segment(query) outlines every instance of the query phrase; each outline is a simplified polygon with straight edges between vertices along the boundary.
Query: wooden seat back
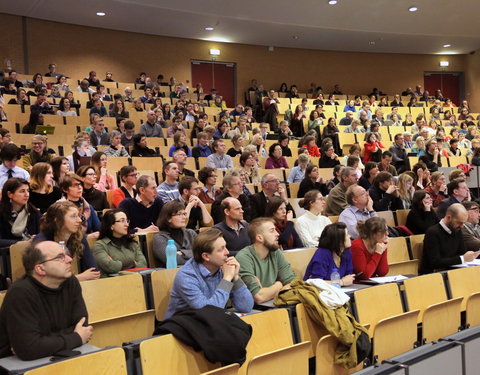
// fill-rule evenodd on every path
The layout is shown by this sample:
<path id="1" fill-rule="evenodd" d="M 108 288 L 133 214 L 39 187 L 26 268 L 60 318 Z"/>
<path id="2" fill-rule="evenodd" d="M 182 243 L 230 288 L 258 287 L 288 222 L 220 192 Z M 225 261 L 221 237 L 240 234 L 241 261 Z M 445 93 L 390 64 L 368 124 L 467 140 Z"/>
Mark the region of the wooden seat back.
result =
<path id="1" fill-rule="evenodd" d="M 316 358 L 316 375 L 345 375 L 352 374 L 359 371 L 363 368 L 363 364 L 360 364 L 354 368 L 350 369 L 346 369 L 336 364 L 335 363 L 335 352 L 336 348 L 339 343 L 335 337 L 331 335 L 326 335 L 319 340 L 316 346 L 315 356 Z"/>
<path id="2" fill-rule="evenodd" d="M 201 375 L 236 375 L 238 374 L 239 364 L 238 365 L 237 363 L 226 366 L 210 371 L 202 373 Z"/>
<path id="3" fill-rule="evenodd" d="M 170 269 L 160 270 L 152 272 L 151 276 L 152 288 L 154 303 L 155 312 L 157 320 L 163 320 L 163 316 L 164 316 L 169 304 L 170 294 L 177 271 L 178 273 L 178 268 Z"/>
<path id="4" fill-rule="evenodd" d="M 472 327 L 480 325 L 480 292 L 470 295 L 466 303 L 466 321 L 467 327 Z M 1 300 L 0 303 L 1 306 Z"/>
<path id="5" fill-rule="evenodd" d="M 409 236 L 413 259 L 419 259 L 419 261 L 422 257 L 423 251 L 423 242 L 425 235 L 423 234 L 419 234 L 417 235 Z"/>
<path id="6" fill-rule="evenodd" d="M 418 323 L 422 322 L 424 311 L 428 306 L 448 300 L 442 275 L 438 273 L 430 274 L 404 280 L 405 295 L 408 309 L 409 311 L 418 309 L 420 312 L 418 316 Z"/>
<path id="7" fill-rule="evenodd" d="M 197 352 L 191 347 L 182 343 L 171 334 L 167 334 L 140 342 L 140 359 L 143 375 L 174 374 L 191 375 L 195 375 L 218 368 L 221 365 L 211 363 L 204 357 L 203 352 Z"/>
<path id="8" fill-rule="evenodd" d="M 408 249 L 405 237 L 398 237 L 396 238 L 389 238 L 388 243 L 388 264 L 395 263 L 410 260 Z"/>
<path id="9" fill-rule="evenodd" d="M 298 328 L 300 335 L 301 341 L 309 341 L 310 345 L 309 358 L 313 358 L 315 355 L 315 351 L 318 341 L 324 336 L 329 334 L 326 328 L 321 326 L 315 322 L 309 317 L 304 305 L 301 303 L 295 306 L 296 310 Z"/>
<path id="10" fill-rule="evenodd" d="M 124 351 L 120 348 L 113 348 L 83 355 L 57 362 L 30 370 L 24 373 L 27 375 L 42 375 L 59 374 L 80 375 L 84 375 L 87 368 L 89 373 L 98 374 L 121 375 L 127 375 L 127 371 Z"/>
<path id="11" fill-rule="evenodd" d="M 463 297 L 462 307 L 462 311 L 465 311 L 466 307 L 466 302 L 469 296 L 472 294 L 479 292 L 480 280 L 480 267 L 469 267 L 453 270 L 447 271 L 448 281 L 450 288 L 452 298 Z"/>
<path id="12" fill-rule="evenodd" d="M 422 340 L 424 343 L 428 343 L 450 335 L 456 333 L 461 327 L 461 310 L 462 298 L 460 297 L 454 299 L 435 304 L 428 307 L 423 314 L 422 333 Z"/>
<path id="13" fill-rule="evenodd" d="M 247 374 L 248 375 L 280 374 L 285 375 L 309 375 L 309 366 L 308 355 L 310 344 L 309 342 L 303 342 L 294 345 L 257 356 L 248 363 Z"/>
<path id="14" fill-rule="evenodd" d="M 315 248 L 309 248 L 311 249 L 306 249 L 292 250 L 284 251 L 283 254 L 291 266 L 298 278 L 303 279 L 307 267 L 310 261 L 315 253 L 317 249 Z"/>

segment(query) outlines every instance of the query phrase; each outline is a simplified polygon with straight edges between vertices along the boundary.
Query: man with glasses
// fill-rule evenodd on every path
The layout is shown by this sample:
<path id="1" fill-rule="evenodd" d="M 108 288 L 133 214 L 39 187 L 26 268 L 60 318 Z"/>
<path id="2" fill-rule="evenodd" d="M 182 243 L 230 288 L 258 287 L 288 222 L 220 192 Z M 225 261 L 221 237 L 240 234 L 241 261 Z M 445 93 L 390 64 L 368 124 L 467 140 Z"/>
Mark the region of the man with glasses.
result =
<path id="1" fill-rule="evenodd" d="M 348 232 L 352 240 L 358 238 L 359 234 L 356 227 L 359 221 L 365 221 L 372 217 L 376 217 L 377 215 L 373 208 L 373 201 L 370 197 L 368 192 L 362 187 L 356 184 L 349 186 L 346 192 L 346 198 L 348 205 L 340 214 L 338 221 L 346 224 Z"/>
<path id="2" fill-rule="evenodd" d="M 224 219 L 224 213 L 221 208 L 221 204 L 224 199 L 228 197 L 232 197 L 238 199 L 241 203 L 244 214 L 244 220 L 249 221 L 251 217 L 251 208 L 249 199 L 243 192 L 243 185 L 239 176 L 234 176 L 230 174 L 224 177 L 223 182 L 223 191 L 212 204 L 211 210 L 211 214 L 213 218 L 215 224 L 222 222 Z"/>
<path id="3" fill-rule="evenodd" d="M 89 342 L 94 329 L 87 322 L 88 314 L 78 279 L 72 273 L 71 263 L 72 259 L 58 243 L 50 241 L 45 241 L 38 243 L 30 244 L 23 256 L 23 260 L 26 276 L 16 281 L 6 295 L 0 314 L 0 358 L 15 355 L 22 360 L 33 360 L 54 355 L 60 352 L 69 352 L 73 349 Z"/>
<path id="4" fill-rule="evenodd" d="M 349 186 L 357 183 L 358 178 L 357 173 L 355 169 L 351 167 L 346 167 L 341 170 L 340 177 L 340 181 L 330 192 L 328 196 L 326 206 L 324 212 L 325 216 L 336 216 L 340 214 L 348 205 L 345 194 Z"/>
<path id="5" fill-rule="evenodd" d="M 262 191 L 258 193 L 254 194 L 250 196 L 251 215 L 251 219 L 253 219 L 264 216 L 267 204 L 270 199 L 274 196 L 279 197 L 284 200 L 287 206 L 287 212 L 291 210 L 293 213 L 293 209 L 288 202 L 288 199 L 286 191 L 284 187 L 280 185 L 280 182 L 277 177 L 273 174 L 267 174 L 262 177 L 261 183 L 262 187 Z"/>
<path id="6" fill-rule="evenodd" d="M 461 203 L 467 211 L 468 217 L 461 230 L 466 251 L 476 251 L 480 249 L 480 241 L 479 208 L 479 203 L 471 201 Z"/>
<path id="7" fill-rule="evenodd" d="M 212 147 L 215 152 L 207 157 L 206 166 L 209 167 L 214 168 L 218 170 L 230 170 L 234 168 L 233 162 L 230 156 L 226 154 L 226 145 L 223 139 L 216 139 L 213 143 Z"/>
<path id="8" fill-rule="evenodd" d="M 173 154 L 173 161 L 177 164 L 178 170 L 178 179 L 180 179 L 185 176 L 187 176 L 194 177 L 195 175 L 193 171 L 186 168 L 185 168 L 187 157 L 187 155 L 183 149 L 177 149 Z"/>
<path id="9" fill-rule="evenodd" d="M 17 166 L 16 165 L 18 159 L 20 154 L 19 148 L 14 144 L 5 144 L 2 148 L 0 154 L 0 159 L 2 160 L 2 164 L 0 166 L 0 190 L 7 180 L 14 177 L 21 178 L 27 180 L 31 179 L 29 173 L 25 170 Z"/>
<path id="10" fill-rule="evenodd" d="M 449 198 L 442 201 L 438 206 L 437 215 L 439 219 L 443 218 L 446 214 L 447 208 L 453 204 L 471 200 L 470 191 L 466 183 L 465 179 L 461 178 L 457 178 L 450 181 L 447 185 L 447 190 Z"/>

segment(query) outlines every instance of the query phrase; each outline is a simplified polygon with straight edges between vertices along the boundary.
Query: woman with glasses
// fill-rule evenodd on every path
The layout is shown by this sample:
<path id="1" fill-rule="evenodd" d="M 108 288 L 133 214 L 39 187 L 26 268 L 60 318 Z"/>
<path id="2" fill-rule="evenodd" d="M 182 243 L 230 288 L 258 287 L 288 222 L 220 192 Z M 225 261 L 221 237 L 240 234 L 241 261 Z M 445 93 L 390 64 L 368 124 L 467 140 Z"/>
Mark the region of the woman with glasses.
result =
<path id="1" fill-rule="evenodd" d="M 29 201 L 30 191 L 29 182 L 21 178 L 10 178 L 5 183 L 2 190 L 2 194 L 0 204 L 0 246 L 9 246 L 18 241 L 27 240 L 38 233 L 40 220 L 40 213 Z"/>
<path id="2" fill-rule="evenodd" d="M 166 267 L 166 247 L 169 240 L 173 240 L 177 249 L 177 264 L 182 265 L 193 256 L 192 252 L 193 242 L 196 236 L 196 231 L 186 228 L 188 221 L 187 213 L 183 203 L 176 201 L 171 201 L 163 206 L 158 219 L 157 224 L 160 231 L 153 237 L 153 250 L 155 257 L 159 262 L 162 267 Z"/>
<path id="3" fill-rule="evenodd" d="M 103 216 L 100 231 L 99 238 L 95 243 L 93 247 L 93 253 L 100 270 L 101 277 L 105 277 L 110 274 L 114 274 L 126 269 L 135 268 L 147 268 L 147 262 L 138 244 L 128 230 L 129 226 L 129 221 L 124 211 L 120 209 L 114 209 L 106 212 Z"/>
<path id="4" fill-rule="evenodd" d="M 259 184 L 261 179 L 259 173 L 256 160 L 252 152 L 244 150 L 240 156 L 239 162 L 242 169 L 245 175 L 245 179 L 246 183 L 251 184 Z"/>
<path id="5" fill-rule="evenodd" d="M 198 178 L 203 185 L 204 185 L 198 196 L 203 203 L 212 204 L 217 198 L 221 194 L 221 190 L 216 186 L 217 178 L 217 173 L 215 169 L 210 167 L 203 167 L 198 173 Z"/>
<path id="6" fill-rule="evenodd" d="M 122 186 L 113 190 L 112 197 L 112 203 L 114 207 L 118 207 L 121 201 L 126 198 L 135 198 L 137 195 L 136 184 L 138 180 L 139 174 L 135 166 L 128 165 L 121 168 L 119 172 L 119 176 L 122 183 Z"/>
<path id="7" fill-rule="evenodd" d="M 42 214 L 46 212 L 49 206 L 54 203 L 62 197 L 62 193 L 58 187 L 54 185 L 54 178 L 53 169 L 51 165 L 47 163 L 39 162 L 33 167 L 30 176 L 30 201 Z"/>
<path id="8" fill-rule="evenodd" d="M 319 240 L 323 230 L 327 225 L 331 223 L 330 219 L 322 215 L 322 212 L 325 206 L 325 199 L 322 195 L 319 190 L 310 190 L 305 195 L 303 199 L 299 201 L 299 206 L 305 210 L 305 213 L 298 218 L 295 224 L 295 229 L 303 243 L 304 247 L 312 248 L 313 247 L 318 248 Z"/>
<path id="9" fill-rule="evenodd" d="M 97 176 L 95 170 L 92 166 L 81 166 L 77 171 L 78 176 L 82 177 L 83 183 L 83 192 L 82 196 L 95 210 L 99 212 L 110 207 L 107 201 L 105 193 L 95 188 Z"/>
<path id="10" fill-rule="evenodd" d="M 59 201 L 50 206 L 41 221 L 40 228 L 41 232 L 35 237 L 35 242 L 49 241 L 64 242 L 66 253 L 72 257 L 74 261 L 72 264 L 76 263 L 78 270 L 77 277 L 79 281 L 98 279 L 101 273 L 96 271 L 97 265 L 90 249 L 82 228 L 82 217 L 77 206 L 73 203 L 68 201 Z M 62 257 L 51 261 L 65 261 L 65 257 Z M 72 269 L 74 273 L 76 269 Z"/>
<path id="11" fill-rule="evenodd" d="M 100 222 L 95 210 L 83 197 L 83 181 L 81 177 L 73 173 L 71 174 L 67 174 L 60 182 L 59 186 L 64 196 L 60 201 L 68 201 L 74 204 L 80 212 L 84 232 L 89 234 L 89 237 L 95 238 L 98 237 L 98 231 L 100 227 Z"/>

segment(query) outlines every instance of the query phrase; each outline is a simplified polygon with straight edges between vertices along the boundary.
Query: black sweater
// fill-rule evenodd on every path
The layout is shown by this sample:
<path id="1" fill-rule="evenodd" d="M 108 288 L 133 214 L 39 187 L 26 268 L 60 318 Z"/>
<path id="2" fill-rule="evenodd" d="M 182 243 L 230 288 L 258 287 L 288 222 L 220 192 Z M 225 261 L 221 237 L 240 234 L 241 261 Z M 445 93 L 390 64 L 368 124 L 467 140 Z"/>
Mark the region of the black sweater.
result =
<path id="1" fill-rule="evenodd" d="M 421 275 L 424 274 L 447 269 L 454 265 L 461 263 L 461 258 L 459 257 L 465 253 L 464 243 L 462 238 L 462 234 L 460 230 L 456 231 L 451 234 L 447 233 L 440 224 L 436 224 L 428 229 L 424 239 L 423 254 L 419 271 Z"/>
<path id="2" fill-rule="evenodd" d="M 88 318 L 88 313 L 83 299 L 80 285 L 76 277 L 70 277 L 57 289 L 52 289 L 47 287 L 31 277 L 26 276 L 15 282 L 6 295 L 0 314 L 0 358 L 12 355 L 11 348 L 21 360 L 32 360 L 52 355 L 61 350 L 72 349 L 82 345 L 81 337 L 73 330 L 82 317 Z"/>
<path id="3" fill-rule="evenodd" d="M 436 214 L 433 210 L 429 211 L 411 209 L 407 216 L 406 224 L 407 228 L 411 230 L 415 234 L 424 234 L 428 228 L 438 223 L 439 220 Z"/>

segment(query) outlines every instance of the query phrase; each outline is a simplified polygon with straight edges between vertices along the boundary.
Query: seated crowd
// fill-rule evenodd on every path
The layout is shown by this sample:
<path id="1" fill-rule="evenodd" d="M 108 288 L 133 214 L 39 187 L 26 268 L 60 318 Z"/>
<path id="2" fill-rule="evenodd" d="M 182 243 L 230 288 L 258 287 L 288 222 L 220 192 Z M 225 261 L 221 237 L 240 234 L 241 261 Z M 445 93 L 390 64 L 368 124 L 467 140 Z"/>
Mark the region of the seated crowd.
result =
<path id="1" fill-rule="evenodd" d="M 280 103 L 274 90 L 267 92 L 254 83 L 251 88 L 257 101 L 246 107 L 239 105 L 229 113 L 216 90 L 207 95 L 197 86 L 197 101 L 188 99 L 185 86 L 174 83 L 169 99 L 176 99 L 174 109 L 164 97 L 162 76 L 155 84 L 139 77 L 145 95 L 133 99 L 131 89 L 111 97 L 93 71 L 76 89 L 90 94 L 91 125 L 74 137 L 70 156 L 57 156 L 49 149 L 45 135 L 33 135 L 30 150 L 15 144 L 15 135 L 0 128 L 0 189 L 0 246 L 7 247 L 19 241 L 32 241 L 23 258 L 27 276 L 13 284 L 6 297 L 0 318 L 0 358 L 15 353 L 22 359 L 34 359 L 88 342 L 92 332 L 85 319 L 86 311 L 78 282 L 117 274 L 123 270 L 150 266 L 134 235 L 154 232 L 152 245 L 155 261 L 161 268 L 167 265 L 166 246 L 172 240 L 177 249 L 176 260 L 181 267 L 174 281 L 166 318 L 187 307 L 198 309 L 208 305 L 224 308 L 229 300 L 238 312 L 248 312 L 255 306 L 273 299 L 297 277 L 329 280 L 334 269 L 340 274 L 340 285 L 349 286 L 357 280 L 386 275 L 389 270 L 388 254 L 389 236 L 425 234 L 424 250 L 419 273 L 433 273 L 477 258 L 480 244 L 479 205 L 472 197 L 466 182 L 468 171 L 454 169 L 447 178 L 441 170 L 443 157 L 479 155 L 480 139 L 475 136 L 467 101 L 462 102 L 459 119 L 465 121 L 456 128 L 452 104 L 435 97 L 431 117 L 450 111 L 451 137 L 433 120 L 402 121 L 396 108 L 403 105 L 397 96 L 388 115 L 384 99 L 372 94 L 367 101 L 350 100 L 345 107 L 345 118 L 339 122 L 360 141 L 344 153 L 335 118 L 326 119 L 322 106 L 339 105 L 334 95 L 342 95 L 339 89 L 325 101 L 320 87 L 312 92 L 315 107 L 309 114 L 306 99 L 277 123 Z M 27 331 L 16 337 L 13 327 L 40 319 L 48 323 L 62 313 L 54 301 L 50 315 L 28 307 L 30 302 L 42 305 L 42 295 L 29 302 L 28 293 L 48 289 L 71 305 L 72 315 L 57 322 L 66 332 L 51 340 L 47 323 L 39 336 Z M 32 103 L 30 121 L 22 131 L 34 134 L 44 115 L 56 112 L 46 86 L 36 77 L 33 95 L 18 94 L 17 104 Z M 317 248 L 304 276 L 295 274 L 282 251 L 300 248 Z M 150 157 L 155 176 L 138 170 L 133 163 L 113 172 L 107 165 L 112 157 Z M 62 116 L 74 116 L 80 111 L 63 75 L 58 75 L 57 89 L 66 92 L 56 113 Z M 403 228 L 389 227 L 379 212 L 410 209 Z M 379 127 L 409 126 L 413 132 L 396 132 L 391 147 L 384 147 Z M 167 154 L 147 147 L 150 138 L 173 138 Z M 127 110 L 146 111 L 146 119 L 137 132 Z M 4 93 L 26 93 L 10 73 Z M 103 117 L 115 117 L 118 128 L 106 130 Z M 212 120 L 203 110 L 207 104 L 219 110 Z M 42 350 L 24 350 L 22 342 L 28 342 Z M 287 98 L 299 98 L 295 90 L 284 93 Z M 409 156 L 418 155 L 418 162 L 410 166 Z M 185 168 L 193 157 L 195 170 Z M 468 134 L 461 138 L 466 121 Z M 17 317 L 14 309 L 25 311 Z M 320 172 L 329 170 L 328 178 Z"/>

